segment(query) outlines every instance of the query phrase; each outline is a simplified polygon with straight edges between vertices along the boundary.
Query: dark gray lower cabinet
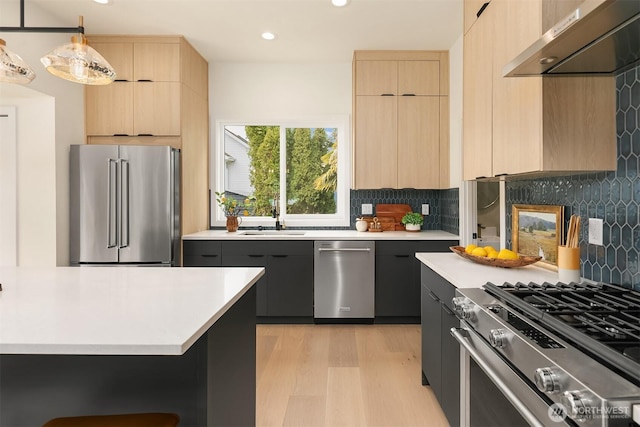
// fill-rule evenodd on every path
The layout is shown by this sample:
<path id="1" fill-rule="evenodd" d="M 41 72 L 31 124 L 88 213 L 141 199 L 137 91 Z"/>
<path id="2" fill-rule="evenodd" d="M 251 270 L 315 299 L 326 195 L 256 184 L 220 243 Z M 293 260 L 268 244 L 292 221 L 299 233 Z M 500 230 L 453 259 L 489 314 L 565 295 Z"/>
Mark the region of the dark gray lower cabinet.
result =
<path id="1" fill-rule="evenodd" d="M 460 425 L 460 348 L 458 342 L 448 333 L 452 327 L 459 327 L 459 322 L 453 311 L 452 300 L 455 294 L 455 287 L 428 267 L 421 265 L 422 355 L 423 384 L 430 384 L 451 426 Z"/>
<path id="2" fill-rule="evenodd" d="M 266 267 L 265 275 L 256 283 L 257 298 L 256 315 L 263 318 L 282 318 L 286 322 L 286 318 L 313 318 L 313 273 L 314 269 L 313 246 L 314 242 L 310 240 L 184 240 L 183 245 L 183 266 L 188 267 L 213 267 L 226 266 L 249 267 Z M 415 257 L 416 252 L 448 252 L 450 246 L 457 245 L 458 240 L 398 241 L 377 240 L 376 245 L 375 290 L 375 321 L 379 323 L 420 323 L 420 318 L 426 316 L 423 309 L 421 313 L 421 289 L 420 285 L 421 263 Z"/>
<path id="3" fill-rule="evenodd" d="M 288 253 L 269 255 L 267 261 L 268 280 L 267 299 L 267 316 L 313 317 L 313 253 L 306 255 Z"/>
<path id="4" fill-rule="evenodd" d="M 406 322 L 412 322 L 419 323 L 421 314 L 420 299 L 420 270 L 422 263 L 414 257 L 417 252 L 448 252 L 450 246 L 458 245 L 458 241 L 380 241 L 376 241 L 375 308 L 376 321 L 392 318 L 398 318 Z"/>
<path id="5" fill-rule="evenodd" d="M 183 245 L 184 256 L 183 263 L 184 267 L 203 266 L 249 267 L 266 267 L 265 274 L 256 284 L 256 315 L 260 317 L 307 317 L 312 320 L 313 312 L 313 241 L 267 241 L 246 240 L 202 241 L 184 240 Z"/>

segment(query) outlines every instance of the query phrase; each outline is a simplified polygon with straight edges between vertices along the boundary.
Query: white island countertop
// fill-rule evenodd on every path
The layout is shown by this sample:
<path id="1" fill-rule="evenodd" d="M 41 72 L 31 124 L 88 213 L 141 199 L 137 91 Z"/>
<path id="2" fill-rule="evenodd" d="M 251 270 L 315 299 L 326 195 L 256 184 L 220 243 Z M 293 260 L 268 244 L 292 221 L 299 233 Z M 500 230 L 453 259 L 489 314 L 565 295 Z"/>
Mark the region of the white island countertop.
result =
<path id="1" fill-rule="evenodd" d="M 228 232 L 224 230 L 207 230 L 182 236 L 182 240 L 459 240 L 459 236 L 448 232 L 437 230 L 425 230 L 418 232 L 396 231 L 370 232 L 360 232 L 353 230 L 319 230 L 307 229 L 303 230 L 291 229 L 287 229 L 282 231 L 268 230 L 263 231 L 264 234 L 254 234 L 261 233 L 257 230 L 248 230 L 240 229 L 236 232 Z"/>
<path id="2" fill-rule="evenodd" d="M 452 253 L 417 253 L 415 257 L 428 267 L 441 276 L 457 288 L 481 288 L 487 281 L 499 286 L 507 282 L 514 284 L 518 282 L 528 283 L 532 282 L 541 283 L 545 282 L 554 283 L 558 282 L 558 272 L 534 265 L 517 268 L 503 268 L 478 264 Z"/>
<path id="3" fill-rule="evenodd" d="M 181 355 L 223 315 L 264 273 L 264 268 L 179 268 L 157 267 L 0 267 L 0 354 L 73 354 L 96 355 Z"/>

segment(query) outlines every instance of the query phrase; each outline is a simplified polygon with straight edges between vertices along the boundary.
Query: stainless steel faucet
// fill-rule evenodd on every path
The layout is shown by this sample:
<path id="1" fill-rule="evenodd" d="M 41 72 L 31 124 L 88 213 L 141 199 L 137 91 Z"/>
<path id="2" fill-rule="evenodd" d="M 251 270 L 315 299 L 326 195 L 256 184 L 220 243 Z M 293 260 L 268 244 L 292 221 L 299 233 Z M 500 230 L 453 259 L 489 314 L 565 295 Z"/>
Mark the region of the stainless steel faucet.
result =
<path id="1" fill-rule="evenodd" d="M 279 195 L 275 193 L 273 203 L 272 217 L 276 219 L 275 225 L 275 229 L 279 231 L 282 229 L 279 219 Z"/>

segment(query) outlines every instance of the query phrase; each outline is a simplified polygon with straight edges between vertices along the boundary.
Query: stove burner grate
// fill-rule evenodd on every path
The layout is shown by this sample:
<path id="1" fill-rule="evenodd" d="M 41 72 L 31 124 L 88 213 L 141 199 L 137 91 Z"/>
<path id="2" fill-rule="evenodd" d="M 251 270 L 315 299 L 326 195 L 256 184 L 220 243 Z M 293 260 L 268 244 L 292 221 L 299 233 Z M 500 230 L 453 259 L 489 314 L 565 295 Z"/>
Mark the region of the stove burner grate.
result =
<path id="1" fill-rule="evenodd" d="M 640 292 L 614 285 L 600 283 L 540 284 L 506 283 L 501 287 L 488 282 L 484 288 L 488 293 L 527 316 L 608 365 L 613 369 L 622 373 L 633 382 L 640 385 L 640 368 L 638 358 L 630 357 L 640 350 L 629 350 L 640 347 Z"/>

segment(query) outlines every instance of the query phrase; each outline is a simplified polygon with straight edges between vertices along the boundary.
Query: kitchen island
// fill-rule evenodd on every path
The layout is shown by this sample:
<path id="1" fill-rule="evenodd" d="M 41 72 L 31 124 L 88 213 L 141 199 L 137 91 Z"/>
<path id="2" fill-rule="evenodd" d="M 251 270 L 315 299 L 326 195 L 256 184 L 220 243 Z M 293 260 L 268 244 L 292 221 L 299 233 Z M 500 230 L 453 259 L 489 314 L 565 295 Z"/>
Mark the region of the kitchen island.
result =
<path id="1" fill-rule="evenodd" d="M 149 267 L 144 268 L 110 267 L 80 268 L 71 267 L 41 268 L 0 268 L 0 425 L 13 427 L 41 425 L 51 418 L 63 416 L 142 412 L 175 412 L 181 416 L 180 426 L 226 425 L 255 425 L 255 282 L 265 273 L 263 268 L 183 268 Z"/>

